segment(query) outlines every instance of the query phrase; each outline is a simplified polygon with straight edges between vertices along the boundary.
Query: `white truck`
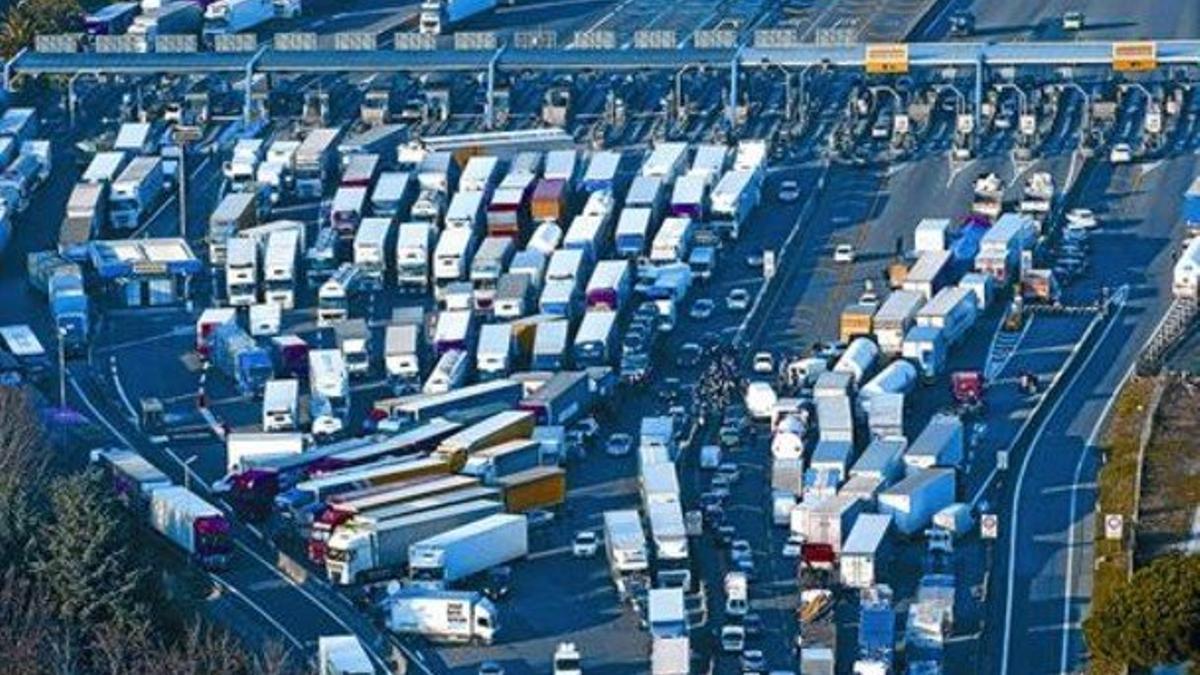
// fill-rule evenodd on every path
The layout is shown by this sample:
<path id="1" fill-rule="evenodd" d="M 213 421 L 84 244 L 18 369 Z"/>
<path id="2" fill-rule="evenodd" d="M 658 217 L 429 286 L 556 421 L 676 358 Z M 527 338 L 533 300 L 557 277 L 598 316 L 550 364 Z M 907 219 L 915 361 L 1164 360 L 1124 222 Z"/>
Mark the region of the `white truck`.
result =
<path id="1" fill-rule="evenodd" d="M 362 271 L 363 284 L 367 287 L 377 290 L 383 289 L 387 267 L 387 252 L 393 229 L 393 221 L 389 218 L 363 218 L 354 236 L 353 247 L 354 264 Z"/>
<path id="2" fill-rule="evenodd" d="M 899 356 L 902 352 L 902 345 L 907 331 L 914 325 L 917 313 L 924 303 L 926 298 L 915 291 L 895 290 L 886 298 L 873 317 L 872 330 L 881 353 L 887 356 Z"/>
<path id="3" fill-rule="evenodd" d="M 267 382 L 264 388 L 262 415 L 262 426 L 264 432 L 280 432 L 291 431 L 297 428 L 299 420 L 298 402 L 299 398 L 299 381 L 294 379 L 274 379 Z"/>
<path id="4" fill-rule="evenodd" d="M 693 221 L 689 218 L 676 218 L 672 217 L 664 220 L 652 243 L 650 255 L 650 262 L 658 264 L 666 264 L 677 263 L 685 261 L 690 250 L 694 232 Z"/>
<path id="5" fill-rule="evenodd" d="M 712 191 L 710 198 L 710 221 L 715 231 L 732 239 L 738 239 L 742 226 L 749 222 L 752 213 L 761 200 L 762 172 L 757 170 L 748 171 L 734 170 L 723 175 Z"/>
<path id="6" fill-rule="evenodd" d="M 330 537 L 326 557 L 326 569 L 330 581 L 339 585 L 349 585 L 373 579 L 384 578 L 397 574 L 408 561 L 409 549 L 412 544 L 457 527 L 502 512 L 504 507 L 500 502 L 489 500 L 473 500 L 423 512 L 380 521 L 352 519 L 338 527 Z"/>
<path id="7" fill-rule="evenodd" d="M 474 231 L 466 228 L 448 227 L 442 231 L 434 251 L 434 280 L 440 286 L 444 286 L 449 283 L 466 279 L 470 261 L 478 244 L 478 239 Z"/>
<path id="8" fill-rule="evenodd" d="M 369 373 L 371 364 L 371 331 L 365 319 L 359 318 L 339 321 L 333 325 L 338 346 L 342 353 L 345 361 L 347 370 L 351 376 L 364 376 Z"/>
<path id="9" fill-rule="evenodd" d="M 355 635 L 336 635 L 318 637 L 318 668 L 317 675 L 376 675 L 378 671 L 366 650 Z"/>
<path id="10" fill-rule="evenodd" d="M 506 376 L 512 368 L 513 352 L 513 330 L 510 324 L 504 323 L 484 324 L 480 329 L 478 343 L 476 351 L 476 369 L 481 379 L 492 379 Z"/>
<path id="11" fill-rule="evenodd" d="M 373 214 L 380 217 L 399 218 L 406 217 L 415 197 L 416 189 L 416 183 L 409 172 L 383 172 L 378 178 L 371 194 L 371 209 Z"/>
<path id="12" fill-rule="evenodd" d="M 612 574 L 618 581 L 618 589 L 621 590 L 621 577 L 633 573 L 643 573 L 649 568 L 649 562 L 645 535 L 638 512 L 633 510 L 604 512 L 604 541 L 608 560 Z"/>
<path id="13" fill-rule="evenodd" d="M 336 168 L 336 158 L 335 145 L 341 135 L 341 130 L 336 128 L 317 128 L 310 131 L 296 150 L 294 157 L 294 183 L 296 194 L 302 198 L 319 198 L 324 192 L 329 177 Z"/>
<path id="14" fill-rule="evenodd" d="M 264 302 L 272 303 L 289 310 L 295 308 L 295 290 L 297 279 L 296 271 L 301 248 L 299 232 L 292 230 L 279 230 L 268 235 L 264 255 L 263 275 L 264 287 Z"/>
<path id="15" fill-rule="evenodd" d="M 349 375 L 342 352 L 337 349 L 309 350 L 310 413 L 313 433 L 320 435 L 334 435 L 342 429 L 344 419 L 349 409 L 351 392 Z"/>
<path id="16" fill-rule="evenodd" d="M 423 291 L 428 289 L 431 277 L 431 256 L 434 250 L 437 231 L 434 225 L 424 222 L 406 222 L 400 224 L 397 232 L 395 252 L 396 282 L 399 288 Z"/>
<path id="17" fill-rule="evenodd" d="M 151 527 L 181 548 L 207 569 L 222 569 L 227 567 L 232 555 L 232 545 L 229 539 L 229 524 L 222 511 L 182 486 L 156 488 L 150 495 L 149 520 Z"/>
<path id="18" fill-rule="evenodd" d="M 955 286 L 944 288 L 919 310 L 916 316 L 916 326 L 926 326 L 940 329 L 946 345 L 950 346 L 960 341 L 974 323 L 978 313 L 975 294 L 967 289 Z"/>
<path id="19" fill-rule="evenodd" d="M 236 142 L 232 151 L 231 159 L 222 165 L 222 173 L 229 182 L 231 190 L 240 191 L 255 181 L 256 174 L 259 164 L 262 162 L 265 150 L 265 142 L 261 139 L 249 138 L 247 139 L 240 139 Z"/>
<path id="20" fill-rule="evenodd" d="M 247 432 L 231 432 L 225 438 L 227 473 L 232 475 L 268 461 L 298 456 L 305 451 L 305 440 L 303 434 L 292 432 L 273 432 L 269 433 Z"/>
<path id="21" fill-rule="evenodd" d="M 647 609 L 649 629 L 652 639 L 676 638 L 686 636 L 688 629 L 683 590 L 678 588 L 651 588 L 648 593 Z"/>
<path id="22" fill-rule="evenodd" d="M 240 237 L 233 237 L 226 242 L 225 276 L 227 300 L 232 307 L 247 307 L 257 302 L 258 280 L 258 248 L 254 240 Z"/>
<path id="23" fill-rule="evenodd" d="M 486 237 L 482 242 L 471 264 L 469 275 L 473 290 L 473 306 L 478 311 L 487 311 L 491 309 L 496 295 L 498 280 L 508 266 L 513 257 L 516 247 L 514 240 L 509 237 Z"/>
<path id="24" fill-rule="evenodd" d="M 165 187 L 165 177 L 161 159 L 154 157 L 135 157 L 125 168 L 113 183 L 109 198 L 109 222 L 115 230 L 132 230 L 137 228 L 147 217 L 162 195 Z"/>
<path id="25" fill-rule="evenodd" d="M 965 458 L 965 432 L 963 422 L 957 415 L 942 413 L 933 415 L 923 430 L 912 442 L 904 454 L 904 463 L 909 467 L 920 469 L 927 469 L 935 467 L 958 467 Z"/>
<path id="26" fill-rule="evenodd" d="M 351 299 L 358 294 L 361 288 L 361 270 L 352 263 L 343 263 L 328 280 L 322 283 L 318 290 L 317 322 L 318 326 L 327 327 L 338 321 L 344 320 L 349 317 Z"/>
<path id="27" fill-rule="evenodd" d="M 389 597 L 386 625 L 389 630 L 398 634 L 419 635 L 433 642 L 469 643 L 476 642 L 491 644 L 498 629 L 498 612 L 496 606 L 479 592 L 433 591 L 421 589 L 405 589 Z"/>
<path id="28" fill-rule="evenodd" d="M 259 163 L 255 172 L 254 180 L 268 192 L 270 202 L 277 203 L 291 189 L 294 178 L 295 161 L 296 153 L 301 145 L 301 141 L 288 139 L 277 139 L 268 146 L 265 160 Z"/>
<path id="29" fill-rule="evenodd" d="M 410 545 L 408 554 L 409 578 L 413 586 L 440 589 L 465 580 L 490 568 L 508 563 L 528 555 L 528 528 L 526 515 L 498 513 L 442 533 Z"/>

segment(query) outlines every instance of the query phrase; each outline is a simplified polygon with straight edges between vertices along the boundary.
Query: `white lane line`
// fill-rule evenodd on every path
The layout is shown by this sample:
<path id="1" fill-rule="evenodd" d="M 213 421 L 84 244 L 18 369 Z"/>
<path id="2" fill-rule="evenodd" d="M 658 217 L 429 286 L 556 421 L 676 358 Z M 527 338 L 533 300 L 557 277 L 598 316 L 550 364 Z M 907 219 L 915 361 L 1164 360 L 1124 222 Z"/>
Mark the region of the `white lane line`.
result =
<path id="1" fill-rule="evenodd" d="M 1000 675 L 1007 675 L 1009 658 L 1015 577 L 1016 544 L 1019 527 L 1019 501 L 1024 479 L 1031 459 L 1050 420 L 1054 418 L 1059 406 L 1068 398 L 1065 392 L 1056 399 L 1048 413 L 1043 419 L 1028 445 L 1015 483 L 1010 511 L 1012 520 L 1009 538 L 1009 548 L 1006 587 L 1005 615 Z M 1075 383 L 1081 374 L 1087 371 L 1091 361 L 1117 322 L 1114 316 L 1108 324 L 1080 367 L 1065 386 L 1068 391 Z M 1071 365 L 1068 361 L 1056 377 L 1056 380 Z M 1086 334 L 1079 344 L 1084 344 L 1087 340 Z M 1055 386 L 1052 382 L 1048 392 Z"/>
<path id="2" fill-rule="evenodd" d="M 265 610 L 235 587 L 211 572 L 207 574 L 211 581 L 230 592 L 260 615 L 287 639 L 298 651 L 303 653 L 308 651 L 303 642 L 298 639 Z"/>
<path id="3" fill-rule="evenodd" d="M 115 388 L 122 403 L 128 412 L 128 418 L 132 421 L 136 422 L 138 415 L 122 385 L 120 378 L 117 360 L 115 355 L 109 357 L 111 374 Z"/>

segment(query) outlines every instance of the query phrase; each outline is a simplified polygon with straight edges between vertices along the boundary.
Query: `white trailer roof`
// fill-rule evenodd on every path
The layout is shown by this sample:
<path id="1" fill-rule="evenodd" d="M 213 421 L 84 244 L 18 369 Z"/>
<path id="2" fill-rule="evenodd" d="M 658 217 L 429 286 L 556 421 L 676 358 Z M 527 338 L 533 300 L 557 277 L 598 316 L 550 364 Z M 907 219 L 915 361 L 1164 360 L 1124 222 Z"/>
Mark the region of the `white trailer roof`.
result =
<path id="1" fill-rule="evenodd" d="M 650 206 L 655 205 L 663 189 L 664 181 L 661 176 L 637 176 L 632 181 L 626 196 L 625 203 L 627 207 L 638 206 Z"/>
<path id="2" fill-rule="evenodd" d="M 459 191 L 452 198 L 445 217 L 446 223 L 477 217 L 483 205 L 484 193 L 479 191 Z"/>
<path id="3" fill-rule="evenodd" d="M 660 143 L 652 152 L 643 165 L 640 174 L 648 176 L 673 176 L 678 172 L 685 157 L 688 147 L 686 143 L 672 143 Z"/>
<path id="4" fill-rule="evenodd" d="M 93 158 L 80 180 L 90 183 L 108 182 L 116 178 L 126 159 L 127 154 L 123 151 L 109 151 L 97 153 Z"/>
<path id="5" fill-rule="evenodd" d="M 373 246 L 383 249 L 394 222 L 389 218 L 366 218 L 360 224 L 356 232 L 354 243 L 355 248 Z"/>
<path id="6" fill-rule="evenodd" d="M 707 187 L 707 182 L 703 176 L 692 175 L 688 175 L 679 178 L 675 183 L 671 201 L 674 204 L 698 204 L 702 203 Z"/>
<path id="7" fill-rule="evenodd" d="M 645 236 L 649 230 L 652 213 L 651 209 L 645 208 L 627 208 L 622 211 L 617 223 L 616 234 L 618 237 L 622 235 L 640 235 Z"/>
<path id="8" fill-rule="evenodd" d="M 621 158 L 621 153 L 613 151 L 603 151 L 593 154 L 587 168 L 584 178 L 585 181 L 612 180 L 618 171 Z"/>

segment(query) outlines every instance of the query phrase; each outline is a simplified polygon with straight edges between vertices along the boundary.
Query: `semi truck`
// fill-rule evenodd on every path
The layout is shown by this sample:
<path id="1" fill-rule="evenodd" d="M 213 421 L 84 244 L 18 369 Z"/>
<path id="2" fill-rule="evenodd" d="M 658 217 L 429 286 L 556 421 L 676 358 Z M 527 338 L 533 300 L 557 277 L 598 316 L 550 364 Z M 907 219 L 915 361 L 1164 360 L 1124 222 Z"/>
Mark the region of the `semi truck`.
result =
<path id="1" fill-rule="evenodd" d="M 142 15 L 135 17 L 126 34 L 136 39 L 135 51 L 146 53 L 154 51 L 157 38 L 165 35 L 196 34 L 200 32 L 203 21 L 203 11 L 198 3 L 183 0 L 172 2 L 163 2 L 155 9 L 146 11 Z"/>
<path id="2" fill-rule="evenodd" d="M 925 298 L 917 292 L 901 290 L 896 290 L 891 293 L 875 313 L 872 322 L 872 328 L 875 339 L 881 353 L 887 356 L 896 356 L 901 354 L 903 341 L 907 332 L 915 323 L 917 313 L 925 302 Z"/>
<path id="3" fill-rule="evenodd" d="M 645 254 L 652 229 L 652 211 L 648 208 L 625 207 L 619 216 L 615 233 L 615 246 L 617 254 L 626 258 L 636 258 Z"/>
<path id="4" fill-rule="evenodd" d="M 349 522 L 337 528 L 329 539 L 325 564 L 330 581 L 339 585 L 351 585 L 369 580 L 396 576 L 408 561 L 409 546 L 434 535 L 500 512 L 504 509 L 499 502 L 488 500 L 477 500 L 376 523 L 363 523 L 361 527 Z"/>
<path id="5" fill-rule="evenodd" d="M 48 291 L 51 313 L 67 355 L 75 356 L 86 352 L 90 331 L 90 303 L 85 289 L 83 275 L 77 265 L 58 269 L 50 278 Z"/>
<path id="6" fill-rule="evenodd" d="M 100 467 L 109 483 L 117 499 L 122 505 L 140 518 L 148 517 L 153 492 L 158 489 L 170 487 L 174 485 L 168 476 L 135 451 L 115 448 L 93 450 L 90 454 L 91 463 Z"/>
<path id="7" fill-rule="evenodd" d="M 364 286 L 375 290 L 383 289 L 388 265 L 388 253 L 392 239 L 393 221 L 389 218 L 380 218 L 376 217 L 363 219 L 358 227 L 353 239 L 353 259 L 355 265 L 360 268 Z"/>
<path id="8" fill-rule="evenodd" d="M 226 242 L 225 278 L 227 299 L 230 305 L 236 307 L 247 307 L 257 303 L 258 279 L 258 247 L 253 240 L 240 237 L 233 237 Z"/>
<path id="9" fill-rule="evenodd" d="M 210 265 L 217 267 L 225 264 L 227 241 L 242 231 L 257 225 L 257 211 L 256 196 L 252 191 L 226 194 L 209 217 L 209 226 L 206 234 Z"/>
<path id="10" fill-rule="evenodd" d="M 274 370 L 270 355 L 236 324 L 226 323 L 219 326 L 214 330 L 211 342 L 213 364 L 235 383 L 240 393 L 244 395 L 256 395 L 260 393 L 267 380 L 271 378 Z"/>
<path id="11" fill-rule="evenodd" d="M 525 515 L 498 513 L 441 533 L 410 545 L 408 555 L 409 580 L 412 585 L 425 588 L 442 589 L 494 567 L 528 556 L 528 525 Z"/>
<path id="12" fill-rule="evenodd" d="M 587 373 L 582 371 L 562 371 L 556 373 L 539 389 L 521 400 L 518 404 L 519 409 L 533 412 L 538 425 L 562 425 L 569 424 L 585 414 L 590 405 L 591 395 Z"/>
<path id="13" fill-rule="evenodd" d="M 159 201 L 163 193 L 165 185 L 165 177 L 161 159 L 147 156 L 134 158 L 113 183 L 109 196 L 108 208 L 110 225 L 117 230 L 134 230 L 148 217 L 151 210 Z"/>
<path id="14" fill-rule="evenodd" d="M 437 236 L 437 230 L 434 225 L 424 222 L 407 222 L 399 224 L 395 251 L 396 283 L 401 290 L 415 290 L 423 292 L 428 289 L 431 278 L 431 259 Z"/>
<path id="15" fill-rule="evenodd" d="M 149 522 L 152 528 L 181 548 L 207 570 L 221 570 L 227 568 L 232 556 L 232 547 L 229 522 L 220 510 L 186 488 L 178 486 L 156 488 L 150 495 Z"/>
<path id="16" fill-rule="evenodd" d="M 410 172 L 383 172 L 378 178 L 371 194 L 371 212 L 380 217 L 402 218 L 407 216 L 416 195 L 416 183 Z"/>
<path id="17" fill-rule="evenodd" d="M 425 589 L 403 589 L 389 597 L 386 623 L 388 630 L 401 635 L 419 635 L 432 642 L 475 643 L 491 644 L 499 627 L 499 617 L 497 607 L 481 593 L 460 591 L 433 591 Z"/>
<path id="18" fill-rule="evenodd" d="M 342 133 L 342 129 L 325 127 L 311 130 L 296 151 L 294 159 L 294 185 L 297 196 L 310 199 L 322 197 L 330 176 L 336 169 L 336 144 Z"/>
<path id="19" fill-rule="evenodd" d="M 948 346 L 957 343 L 973 325 L 978 313 L 975 294 L 970 290 L 955 286 L 944 288 L 919 310 L 916 316 L 917 326 L 927 326 L 940 329 L 942 333 L 942 338 Z"/>
<path id="20" fill-rule="evenodd" d="M 499 477 L 495 482 L 503 492 L 506 511 L 513 513 L 526 512 L 533 509 L 553 509 L 563 504 L 566 496 L 566 472 L 561 468 L 554 466 L 538 466 Z"/>
<path id="21" fill-rule="evenodd" d="M 72 190 L 68 199 L 64 218 L 60 227 L 58 241 L 58 250 L 62 255 L 78 260 L 87 257 L 87 243 L 99 235 L 105 221 L 109 185 L 102 183 L 79 182 Z"/>
<path id="22" fill-rule="evenodd" d="M 373 661 L 357 637 L 353 635 L 337 635 L 318 637 L 318 668 L 317 675 L 374 675 L 378 672 Z"/>
<path id="23" fill-rule="evenodd" d="M 539 466 L 540 462 L 541 445 L 538 441 L 526 439 L 515 439 L 477 451 L 469 456 L 462 470 L 464 475 L 477 477 L 486 484 L 495 485 L 502 478 Z"/>
<path id="24" fill-rule="evenodd" d="M 711 227 L 721 235 L 733 239 L 737 239 L 743 226 L 749 222 L 752 213 L 761 200 L 762 172 L 758 170 L 734 170 L 725 173 L 713 189 L 710 201 Z"/>
<path id="25" fill-rule="evenodd" d="M 343 353 L 340 349 L 323 349 L 308 351 L 308 367 L 310 387 L 310 407 L 313 432 L 328 435 L 335 435 L 342 430 L 344 420 L 349 411 L 351 394 L 349 371 Z"/>
<path id="26" fill-rule="evenodd" d="M 273 232 L 267 237 L 263 264 L 264 301 L 278 305 L 284 309 L 289 310 L 295 308 L 295 290 L 297 282 L 297 267 L 301 249 L 301 239 L 299 231 L 284 230 Z"/>

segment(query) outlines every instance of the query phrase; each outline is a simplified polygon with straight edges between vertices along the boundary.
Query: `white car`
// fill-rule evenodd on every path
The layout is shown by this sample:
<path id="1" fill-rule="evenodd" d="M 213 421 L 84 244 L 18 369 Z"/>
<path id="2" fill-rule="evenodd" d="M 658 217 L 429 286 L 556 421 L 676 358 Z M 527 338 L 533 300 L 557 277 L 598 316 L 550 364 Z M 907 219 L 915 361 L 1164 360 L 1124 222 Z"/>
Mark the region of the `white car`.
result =
<path id="1" fill-rule="evenodd" d="M 1097 227 L 1099 223 L 1093 211 L 1085 208 L 1074 208 L 1066 214 L 1066 226 L 1068 230 L 1087 230 Z"/>
<path id="2" fill-rule="evenodd" d="M 745 633 L 744 628 L 740 625 L 732 624 L 723 626 L 720 633 L 720 640 L 723 651 L 730 653 L 739 653 L 743 651 L 745 647 Z"/>
<path id="3" fill-rule="evenodd" d="M 775 365 L 773 355 L 769 352 L 759 352 L 754 355 L 752 368 L 754 373 L 765 374 L 770 374 L 775 372 Z"/>
<path id="4" fill-rule="evenodd" d="M 590 558 L 595 556 L 598 550 L 599 544 L 599 539 L 595 531 L 585 530 L 577 533 L 573 541 L 572 550 L 573 555 L 577 558 Z"/>
<path id="5" fill-rule="evenodd" d="M 835 247 L 833 258 L 835 263 L 853 263 L 855 259 L 855 250 L 853 246 L 849 244 L 840 244 Z"/>
<path id="6" fill-rule="evenodd" d="M 1083 29 L 1084 25 L 1084 13 L 1076 11 L 1065 12 L 1062 18 L 1062 29 L 1065 31 L 1079 31 Z"/>
<path id="7" fill-rule="evenodd" d="M 736 288 L 730 291 L 726 298 L 726 308 L 732 311 L 746 311 L 750 303 L 750 294 L 746 289 Z"/>
<path id="8" fill-rule="evenodd" d="M 1133 151 L 1130 145 L 1126 143 L 1118 143 L 1113 146 L 1110 152 L 1110 162 L 1114 164 L 1128 163 L 1133 160 Z"/>
<path id="9" fill-rule="evenodd" d="M 797 181 L 793 180 L 785 180 L 781 182 L 777 197 L 780 202 L 785 203 L 792 203 L 798 200 L 800 196 L 799 186 Z"/>

